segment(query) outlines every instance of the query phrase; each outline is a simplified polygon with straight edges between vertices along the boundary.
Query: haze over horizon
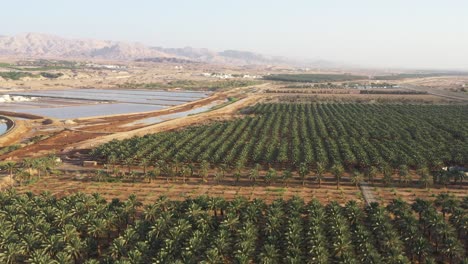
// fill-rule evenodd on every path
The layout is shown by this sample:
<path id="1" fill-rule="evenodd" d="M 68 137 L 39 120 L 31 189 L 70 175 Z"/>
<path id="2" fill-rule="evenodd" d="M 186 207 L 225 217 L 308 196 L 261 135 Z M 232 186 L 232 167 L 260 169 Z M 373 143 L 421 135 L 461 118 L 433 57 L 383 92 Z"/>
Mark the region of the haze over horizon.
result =
<path id="1" fill-rule="evenodd" d="M 459 0 L 439 1 L 434 0 L 424 1 L 373 1 L 369 0 L 347 1 L 334 0 L 330 1 L 253 1 L 240 0 L 235 2 L 206 0 L 198 1 L 149 1 L 143 0 L 135 2 L 102 0 L 97 2 L 88 0 L 75 2 L 48 0 L 38 2 L 20 0 L 3 3 L 3 10 L 9 10 L 0 16 L 0 23 L 6 26 L 0 31 L 0 35 L 12 35 L 29 32 L 39 32 L 71 38 L 88 38 L 138 42 L 153 46 L 172 47 L 183 47 L 188 46 L 218 50 L 234 49 L 252 51 L 270 55 L 328 60 L 340 63 L 373 67 L 394 67 L 468 70 L 468 17 L 466 13 L 468 2 Z"/>

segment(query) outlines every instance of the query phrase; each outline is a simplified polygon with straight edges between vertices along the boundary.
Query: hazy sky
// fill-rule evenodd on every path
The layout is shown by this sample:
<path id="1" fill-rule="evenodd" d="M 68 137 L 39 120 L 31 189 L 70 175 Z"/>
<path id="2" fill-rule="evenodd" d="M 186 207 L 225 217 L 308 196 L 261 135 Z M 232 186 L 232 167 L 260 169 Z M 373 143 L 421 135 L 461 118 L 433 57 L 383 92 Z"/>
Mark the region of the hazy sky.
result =
<path id="1" fill-rule="evenodd" d="M 203 47 L 217 50 L 230 49 L 250 50 L 267 54 L 322 59 L 361 65 L 392 67 L 398 66 L 411 67 L 468 69 L 468 0 L 286 0 L 282 1 L 270 0 L 184 0 L 132 0 L 81 0 L 77 1 L 57 0 L 8 0 L 2 2 L 2 14 L 0 18 L 0 34 L 7 35 L 28 32 L 40 32 L 60 35 L 66 37 L 105 39 L 142 42 L 149 45 L 169 47 Z"/>

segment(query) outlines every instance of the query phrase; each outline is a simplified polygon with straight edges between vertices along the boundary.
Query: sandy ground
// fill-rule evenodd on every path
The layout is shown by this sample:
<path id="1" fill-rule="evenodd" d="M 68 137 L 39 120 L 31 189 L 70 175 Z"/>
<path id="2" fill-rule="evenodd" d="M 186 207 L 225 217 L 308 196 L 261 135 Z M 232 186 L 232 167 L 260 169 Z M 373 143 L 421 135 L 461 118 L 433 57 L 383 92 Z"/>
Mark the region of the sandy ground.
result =
<path id="1" fill-rule="evenodd" d="M 7 135 L 0 136 L 0 147 L 11 145 L 17 142 L 23 138 L 30 130 L 31 128 L 29 124 L 29 122 L 21 120 L 15 120 L 16 125 L 13 129 L 9 131 Z"/>
<path id="2" fill-rule="evenodd" d="M 317 199 L 325 204 L 335 200 L 344 205 L 348 200 L 355 200 L 362 204 L 366 203 L 361 189 L 344 180 L 338 190 L 332 178 L 322 182 L 321 188 L 315 181 L 307 181 L 303 186 L 298 178 L 294 179 L 285 184 L 279 182 L 267 185 L 261 180 L 254 184 L 244 175 L 237 184 L 228 174 L 224 180 L 218 183 L 213 180 L 213 175 L 208 175 L 208 182 L 202 182 L 199 177 L 187 178 L 185 183 L 181 177 L 167 181 L 164 177 L 159 177 L 150 183 L 146 180 L 138 179 L 134 183 L 130 178 L 115 182 L 99 182 L 95 180 L 94 172 L 89 170 L 82 171 L 58 176 L 43 177 L 28 185 L 15 188 L 20 192 L 31 191 L 38 194 L 44 191 L 48 191 L 59 197 L 78 192 L 90 194 L 98 192 L 109 201 L 114 198 L 127 199 L 130 194 L 136 194 L 139 200 L 146 204 L 154 202 L 160 196 L 166 196 L 172 200 L 178 200 L 205 195 L 220 197 L 231 200 L 241 196 L 251 200 L 257 198 L 262 199 L 269 203 L 276 199 L 290 199 L 294 196 L 302 197 L 306 201 Z M 400 198 L 408 202 L 412 202 L 417 198 L 432 200 L 440 193 L 450 193 L 459 199 L 467 196 L 468 186 L 449 185 L 447 188 L 439 186 L 426 189 L 418 186 L 417 184 L 412 187 L 384 187 L 378 184 L 374 185 L 369 184 L 367 190 L 373 197 L 373 201 L 386 205 L 394 199 Z"/>

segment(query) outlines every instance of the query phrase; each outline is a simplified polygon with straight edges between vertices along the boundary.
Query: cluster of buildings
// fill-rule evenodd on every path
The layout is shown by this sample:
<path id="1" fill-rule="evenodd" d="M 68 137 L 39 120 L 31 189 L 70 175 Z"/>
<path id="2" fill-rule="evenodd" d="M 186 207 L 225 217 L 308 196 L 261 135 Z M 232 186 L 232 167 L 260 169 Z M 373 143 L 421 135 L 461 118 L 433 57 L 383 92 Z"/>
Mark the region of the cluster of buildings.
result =
<path id="1" fill-rule="evenodd" d="M 214 78 L 223 79 L 239 78 L 250 79 L 255 79 L 263 77 L 261 76 L 252 75 L 246 74 L 238 74 L 220 73 L 202 73 L 201 76 Z"/>

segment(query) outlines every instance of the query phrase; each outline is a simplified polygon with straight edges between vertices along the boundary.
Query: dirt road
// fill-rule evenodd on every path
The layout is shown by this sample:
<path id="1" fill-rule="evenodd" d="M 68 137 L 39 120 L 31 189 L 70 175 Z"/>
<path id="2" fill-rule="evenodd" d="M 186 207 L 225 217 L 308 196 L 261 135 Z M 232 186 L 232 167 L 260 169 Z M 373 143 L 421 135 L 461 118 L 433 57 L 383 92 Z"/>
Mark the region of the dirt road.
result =
<path id="1" fill-rule="evenodd" d="M 360 185 L 360 188 L 363 195 L 364 199 L 368 205 L 372 203 L 377 202 L 377 201 L 374 196 L 374 194 L 371 188 L 368 183 L 364 182 L 362 182 L 358 185 Z"/>

